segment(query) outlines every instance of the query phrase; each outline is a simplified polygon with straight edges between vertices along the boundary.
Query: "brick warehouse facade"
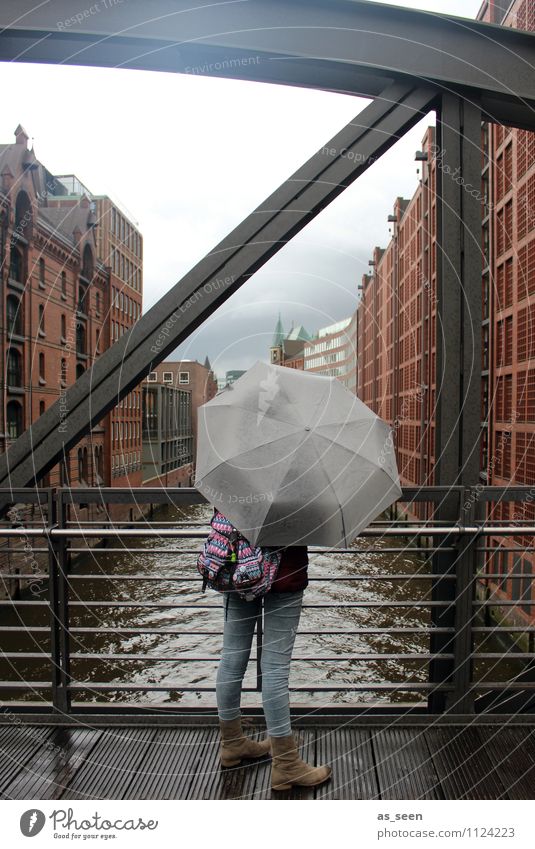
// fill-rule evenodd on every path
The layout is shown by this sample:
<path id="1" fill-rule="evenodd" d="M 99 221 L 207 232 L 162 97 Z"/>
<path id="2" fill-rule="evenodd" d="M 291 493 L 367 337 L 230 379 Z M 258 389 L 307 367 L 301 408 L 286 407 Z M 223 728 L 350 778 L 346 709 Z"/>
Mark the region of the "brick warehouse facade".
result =
<path id="1" fill-rule="evenodd" d="M 488 212 L 483 225 L 483 242 L 486 260 L 483 283 L 487 348 L 485 352 L 482 419 L 488 422 L 483 443 L 483 465 L 489 484 L 502 485 L 513 483 L 531 486 L 530 497 L 522 504 L 496 503 L 491 514 L 493 519 L 510 523 L 520 520 L 535 521 L 535 133 L 497 125 L 485 127 L 483 182 L 484 190 L 489 199 Z M 499 538 L 493 541 L 498 546 L 513 548 L 510 552 L 500 551 L 488 558 L 488 570 L 500 573 L 500 578 L 489 581 L 489 588 L 497 597 L 518 602 L 511 618 L 518 624 L 526 623 L 534 615 L 527 602 L 534 599 L 532 575 L 535 564 L 535 557 L 523 550 L 534 545 L 534 537 L 524 536 L 507 541 Z M 530 0 L 517 0 L 507 3 L 490 1 L 482 4 L 477 18 L 535 32 L 535 4 Z"/>
<path id="2" fill-rule="evenodd" d="M 140 232 L 108 197 L 94 197 L 73 175 L 53 176 L 28 148 L 28 135 L 20 125 L 15 132 L 15 144 L 0 145 L 0 210 L 3 314 L 2 312 L 1 418 L 0 450 L 4 450 L 50 406 L 64 395 L 66 389 L 141 315 L 142 293 L 142 241 Z M 121 402 L 42 479 L 40 486 L 139 486 L 142 482 L 141 386 Z M 105 509 L 99 504 L 77 511 L 78 519 L 88 519 Z M 119 507 L 112 509 L 113 518 L 133 518 Z"/>
<path id="3" fill-rule="evenodd" d="M 521 484 L 533 487 L 533 497 L 522 505 L 495 504 L 488 510 L 492 519 L 510 522 L 521 519 L 535 519 L 535 134 L 502 126 L 482 124 L 482 212 L 483 292 L 481 384 L 482 394 L 480 456 L 481 482 L 496 485 Z M 393 233 L 387 249 L 374 249 L 371 274 L 362 277 L 362 298 L 358 308 L 358 395 L 393 426 L 401 480 L 406 485 L 432 485 L 434 481 L 434 408 L 436 396 L 436 346 L 437 342 L 436 301 L 436 235 L 435 190 L 436 169 L 441 167 L 441 156 L 434 143 L 434 128 L 427 128 L 421 151 L 417 156 L 421 169 L 419 184 L 411 200 L 398 198 L 389 219 Z M 533 599 L 533 572 L 535 557 L 523 549 L 534 544 L 533 537 L 516 537 L 518 543 L 497 539 L 493 543 L 519 549 L 488 556 L 489 571 L 502 573 L 498 582 L 489 580 L 487 589 L 503 599 L 519 601 L 506 612 L 511 623 L 526 624 L 533 614 L 527 602 Z M 479 18 L 531 30 L 535 29 L 535 4 L 527 0 L 510 3 L 483 3 Z M 417 515 L 425 519 L 427 509 L 422 505 Z"/>
<path id="4" fill-rule="evenodd" d="M 190 412 L 191 426 L 187 435 L 181 431 L 172 437 L 182 441 L 176 448 L 177 456 L 181 456 L 181 452 L 189 445 L 191 449 L 191 459 L 188 458 L 181 473 L 178 469 L 175 475 L 178 484 L 189 485 L 194 478 L 196 452 L 197 448 L 197 412 L 199 407 L 213 398 L 218 390 L 217 381 L 207 356 L 203 365 L 195 360 L 165 361 L 159 364 L 154 371 L 148 374 L 143 388 L 159 385 L 189 392 L 190 397 Z M 188 443 L 188 436 L 192 437 Z M 180 420 L 177 415 L 176 420 Z"/>
<path id="5" fill-rule="evenodd" d="M 106 267 L 109 278 L 109 296 L 105 314 L 105 331 L 106 347 L 119 339 L 140 317 L 142 310 L 143 281 L 142 272 L 143 240 L 140 231 L 125 214 L 109 197 L 92 195 L 74 175 L 62 175 L 56 178 L 60 186 L 48 201 L 50 207 L 65 208 L 81 203 L 83 198 L 90 198 L 94 208 L 96 251 Z M 111 410 L 101 424 L 105 433 L 105 485 L 121 487 L 142 485 L 142 388 L 136 387 Z M 103 346 L 98 346 L 99 353 Z"/>
<path id="6" fill-rule="evenodd" d="M 358 396 L 392 425 L 401 480 L 404 485 L 432 485 L 434 481 L 435 448 L 434 412 L 436 389 L 436 236 L 435 194 L 436 160 L 434 156 L 434 128 L 429 127 L 422 141 L 421 178 L 411 201 L 398 197 L 388 218 L 393 235 L 386 249 L 375 247 L 371 261 L 372 273 L 362 276 L 361 299 L 357 310 Z M 415 505 L 419 515 L 424 518 L 426 514 L 426 505 Z"/>
<path id="7" fill-rule="evenodd" d="M 109 288 L 107 270 L 97 258 L 94 213 L 87 198 L 65 210 L 50 208 L 47 203 L 48 196 L 59 188 L 57 182 L 28 148 L 28 136 L 19 125 L 15 144 L 0 145 L 0 175 L 2 218 L 2 284 L 4 305 L 2 343 L 2 447 L 3 451 L 50 406 L 54 403 L 109 343 L 105 321 Z M 53 486 L 76 482 L 91 484 L 96 476 L 104 480 L 105 433 L 103 428 L 95 428 L 90 438 L 85 438 L 40 483 Z"/>

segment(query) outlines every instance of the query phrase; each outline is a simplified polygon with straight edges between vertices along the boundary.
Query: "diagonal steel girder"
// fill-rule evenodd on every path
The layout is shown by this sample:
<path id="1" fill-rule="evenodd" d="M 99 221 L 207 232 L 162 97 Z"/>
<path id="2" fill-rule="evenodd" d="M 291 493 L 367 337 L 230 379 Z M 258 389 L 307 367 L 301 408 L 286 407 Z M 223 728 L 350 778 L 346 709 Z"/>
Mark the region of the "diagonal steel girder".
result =
<path id="1" fill-rule="evenodd" d="M 0 487 L 21 487 L 31 485 L 49 470 L 127 394 L 271 257 L 275 254 L 402 136 L 436 105 L 437 92 L 434 88 L 394 83 L 316 153 L 193 268 L 79 378 L 0 458 Z"/>
<path id="2" fill-rule="evenodd" d="M 0 9 L 0 60 L 136 68 L 287 84 L 376 97 L 392 79 L 435 84 L 446 91 L 470 97 L 470 93 L 479 95 L 484 118 L 535 129 L 535 33 L 455 16 L 358 0 L 248 0 L 244 2 L 185 0 L 130 0 L 126 3 L 105 0 L 83 11 L 73 9 L 72 0 L 52 0 L 43 4 L 29 0 L 3 0 Z"/>

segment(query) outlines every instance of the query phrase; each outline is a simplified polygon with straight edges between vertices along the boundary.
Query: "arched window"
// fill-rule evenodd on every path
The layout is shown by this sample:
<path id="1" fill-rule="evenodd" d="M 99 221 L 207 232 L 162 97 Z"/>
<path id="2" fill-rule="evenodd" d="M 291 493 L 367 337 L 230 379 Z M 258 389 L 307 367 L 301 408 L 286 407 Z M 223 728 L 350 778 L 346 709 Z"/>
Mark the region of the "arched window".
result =
<path id="1" fill-rule="evenodd" d="M 23 428 L 23 412 L 21 404 L 16 401 L 10 401 L 7 405 L 6 412 L 8 436 L 13 439 L 17 438 L 22 434 Z"/>
<path id="2" fill-rule="evenodd" d="M 82 277 L 84 277 L 86 281 L 91 282 L 93 277 L 94 271 L 94 266 L 93 255 L 90 247 L 87 243 L 83 252 L 82 269 L 81 273 Z"/>
<path id="3" fill-rule="evenodd" d="M 61 275 L 61 293 L 66 299 L 67 293 L 67 279 L 66 272 L 62 270 Z"/>
<path id="4" fill-rule="evenodd" d="M 69 475 L 69 456 L 67 452 L 64 457 L 60 462 L 60 486 L 70 486 Z"/>
<path id="5" fill-rule="evenodd" d="M 38 311 L 38 332 L 43 335 L 45 334 L 45 309 L 43 304 L 39 304 Z"/>
<path id="6" fill-rule="evenodd" d="M 39 355 L 39 377 L 40 379 L 45 380 L 45 357 L 44 353 L 41 352 Z"/>
<path id="7" fill-rule="evenodd" d="M 6 304 L 6 318 L 8 334 L 23 335 L 22 324 L 22 310 L 20 300 L 14 295 L 7 295 Z"/>
<path id="8" fill-rule="evenodd" d="M 17 387 L 22 387 L 22 357 L 19 351 L 13 347 L 8 350 L 7 363 L 7 378 L 8 386 Z"/>
<path id="9" fill-rule="evenodd" d="M 46 270 L 45 261 L 42 256 L 39 260 L 39 284 L 41 288 L 45 288 L 45 284 Z"/>
<path id="10" fill-rule="evenodd" d="M 20 191 L 17 196 L 15 207 L 15 229 L 17 233 L 27 239 L 29 238 L 29 232 L 31 228 L 32 220 L 32 215 L 31 202 L 28 194 L 24 191 Z"/>
<path id="11" fill-rule="evenodd" d="M 78 354 L 86 354 L 86 335 L 85 326 L 83 322 L 79 321 L 76 327 L 76 350 Z"/>
<path id="12" fill-rule="evenodd" d="M 12 244 L 10 255 L 10 260 L 9 277 L 15 281 L 22 283 L 24 282 L 24 260 L 23 251 L 18 247 Z"/>
<path id="13" fill-rule="evenodd" d="M 89 470 L 88 451 L 87 447 L 83 447 L 83 461 L 82 466 L 83 478 L 85 482 L 89 482 Z"/>
<path id="14" fill-rule="evenodd" d="M 88 290 L 87 286 L 80 281 L 79 285 L 78 298 L 78 311 L 84 314 L 88 314 L 89 303 L 88 300 Z"/>

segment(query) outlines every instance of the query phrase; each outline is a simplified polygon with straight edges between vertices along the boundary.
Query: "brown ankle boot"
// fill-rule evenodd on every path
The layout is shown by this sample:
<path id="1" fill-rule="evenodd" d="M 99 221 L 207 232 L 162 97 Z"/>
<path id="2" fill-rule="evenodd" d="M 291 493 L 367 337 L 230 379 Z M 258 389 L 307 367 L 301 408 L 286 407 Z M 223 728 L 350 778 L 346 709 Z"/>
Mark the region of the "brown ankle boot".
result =
<path id="1" fill-rule="evenodd" d="M 319 785 L 330 778 L 332 771 L 330 766 L 313 767 L 301 760 L 298 753 L 295 737 L 292 735 L 284 737 L 271 737 L 272 763 L 272 790 L 289 790 L 292 785 L 296 785 L 309 787 Z"/>
<path id="2" fill-rule="evenodd" d="M 268 738 L 259 742 L 253 740 L 245 736 L 242 729 L 241 718 L 239 717 L 230 721 L 220 720 L 221 741 L 220 754 L 221 763 L 223 767 L 237 766 L 243 758 L 259 758 L 270 752 L 270 739 Z"/>

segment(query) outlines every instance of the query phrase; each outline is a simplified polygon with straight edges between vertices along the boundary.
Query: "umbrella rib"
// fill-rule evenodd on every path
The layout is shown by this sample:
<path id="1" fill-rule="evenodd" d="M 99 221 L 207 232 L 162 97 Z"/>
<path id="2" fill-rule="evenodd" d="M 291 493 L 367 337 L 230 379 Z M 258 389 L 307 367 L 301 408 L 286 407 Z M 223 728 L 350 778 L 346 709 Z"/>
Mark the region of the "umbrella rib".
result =
<path id="1" fill-rule="evenodd" d="M 317 455 L 319 462 L 327 480 L 328 484 L 337 504 L 338 504 L 340 518 L 341 518 L 344 543 L 346 546 L 349 545 L 347 538 L 344 518 L 342 506 L 334 488 L 331 480 L 324 467 L 322 457 L 319 453 L 316 444 L 312 440 L 313 448 Z"/>

